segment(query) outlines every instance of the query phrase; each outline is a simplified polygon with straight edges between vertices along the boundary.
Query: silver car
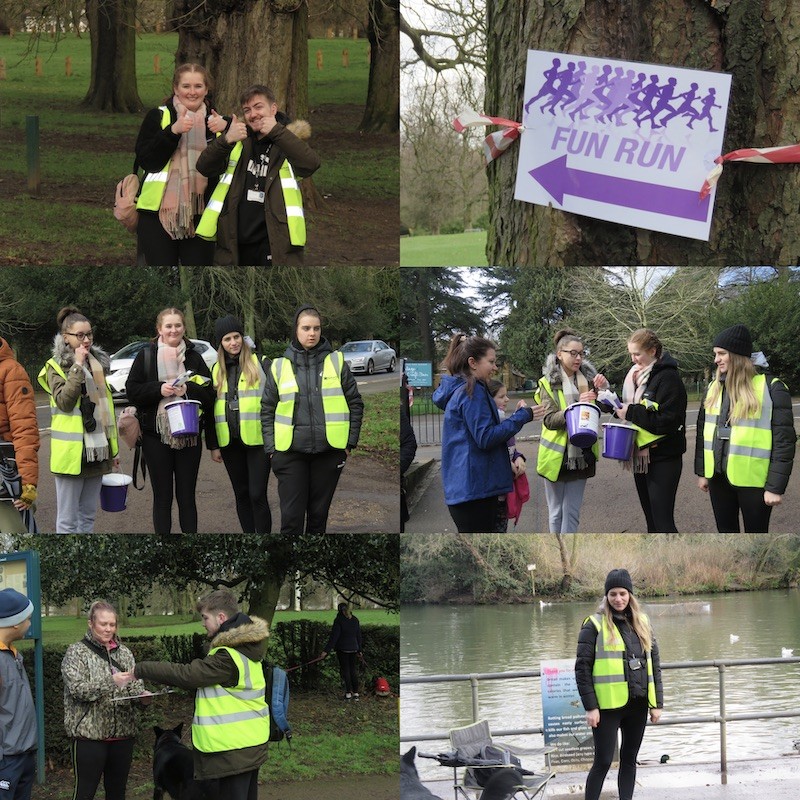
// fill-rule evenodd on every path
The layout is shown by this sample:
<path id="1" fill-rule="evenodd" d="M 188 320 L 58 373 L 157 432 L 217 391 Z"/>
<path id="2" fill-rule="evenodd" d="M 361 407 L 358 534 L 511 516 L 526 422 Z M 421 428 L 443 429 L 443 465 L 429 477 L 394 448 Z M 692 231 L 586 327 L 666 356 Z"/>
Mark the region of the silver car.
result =
<path id="1" fill-rule="evenodd" d="M 393 373 L 396 365 L 396 352 L 381 340 L 365 340 L 345 343 L 340 349 L 352 373 L 362 372 L 368 374 L 372 374 L 377 370 L 385 370 Z"/>

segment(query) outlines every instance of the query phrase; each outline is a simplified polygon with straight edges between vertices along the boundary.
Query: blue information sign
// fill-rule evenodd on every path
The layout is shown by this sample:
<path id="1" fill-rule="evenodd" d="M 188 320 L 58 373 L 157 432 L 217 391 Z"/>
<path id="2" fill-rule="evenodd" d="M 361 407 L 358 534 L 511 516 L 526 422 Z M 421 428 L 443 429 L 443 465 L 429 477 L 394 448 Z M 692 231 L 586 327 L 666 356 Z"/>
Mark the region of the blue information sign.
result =
<path id="1" fill-rule="evenodd" d="M 417 387 L 432 387 L 433 383 L 433 371 L 432 362 L 423 362 L 405 361 L 405 372 L 410 386 Z"/>

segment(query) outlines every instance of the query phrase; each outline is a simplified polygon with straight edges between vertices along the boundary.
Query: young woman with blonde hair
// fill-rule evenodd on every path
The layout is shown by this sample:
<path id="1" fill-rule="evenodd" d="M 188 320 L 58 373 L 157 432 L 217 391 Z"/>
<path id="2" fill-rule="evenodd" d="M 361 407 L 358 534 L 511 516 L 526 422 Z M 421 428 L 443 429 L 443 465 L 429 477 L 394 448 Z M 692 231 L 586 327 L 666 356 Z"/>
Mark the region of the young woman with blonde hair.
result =
<path id="1" fill-rule="evenodd" d="M 587 778 L 585 800 L 599 800 L 604 781 L 613 759 L 618 732 L 622 731 L 618 778 L 619 800 L 632 800 L 636 776 L 636 761 L 648 718 L 655 724 L 659 721 L 664 703 L 659 652 L 646 614 L 642 612 L 634 596 L 631 576 L 626 569 L 615 569 L 608 573 L 605 583 L 605 595 L 597 611 L 584 621 L 579 636 L 575 669 L 576 682 L 586 713 L 587 724 L 592 728 L 595 750 L 594 761 Z"/>
<path id="2" fill-rule="evenodd" d="M 698 417 L 695 456 L 695 472 L 698 476 L 698 488 L 709 493 L 718 531 L 722 533 L 739 533 L 739 513 L 747 533 L 767 532 L 772 507 L 781 503 L 792 470 L 796 441 L 791 399 L 788 389 L 780 379 L 757 371 L 751 359 L 753 347 L 751 334 L 743 324 L 737 324 L 718 333 L 713 345 L 716 374 L 709 387 Z"/>

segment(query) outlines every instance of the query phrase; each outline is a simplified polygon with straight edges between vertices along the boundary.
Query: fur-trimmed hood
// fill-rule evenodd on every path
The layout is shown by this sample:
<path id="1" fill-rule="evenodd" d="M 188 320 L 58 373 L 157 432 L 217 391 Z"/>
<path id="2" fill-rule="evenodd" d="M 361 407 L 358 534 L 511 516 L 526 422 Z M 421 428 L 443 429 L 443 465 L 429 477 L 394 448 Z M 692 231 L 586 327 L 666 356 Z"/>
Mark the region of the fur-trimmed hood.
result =
<path id="1" fill-rule="evenodd" d="M 241 650 L 248 646 L 261 646 L 266 647 L 266 640 L 269 635 L 269 626 L 266 620 L 258 617 L 250 617 L 241 613 L 243 622 L 225 630 L 221 630 L 215 635 L 210 644 L 211 648 L 222 647 L 232 647 Z"/>
<path id="2" fill-rule="evenodd" d="M 311 138 L 311 127 L 309 122 L 302 119 L 292 121 L 286 125 L 287 129 L 300 139 L 306 141 Z"/>
<path id="3" fill-rule="evenodd" d="M 554 389 L 562 386 L 562 376 L 560 364 L 557 359 L 555 352 L 548 355 L 542 370 L 543 376 Z M 579 369 L 590 384 L 595 376 L 598 372 L 594 365 L 586 359 L 583 359 Z"/>
<path id="4" fill-rule="evenodd" d="M 54 336 L 52 352 L 52 357 L 66 372 L 74 363 L 74 351 L 66 342 L 60 332 Z M 93 344 L 90 349 L 90 353 L 98 360 L 107 375 L 110 370 L 110 356 L 99 346 Z"/>

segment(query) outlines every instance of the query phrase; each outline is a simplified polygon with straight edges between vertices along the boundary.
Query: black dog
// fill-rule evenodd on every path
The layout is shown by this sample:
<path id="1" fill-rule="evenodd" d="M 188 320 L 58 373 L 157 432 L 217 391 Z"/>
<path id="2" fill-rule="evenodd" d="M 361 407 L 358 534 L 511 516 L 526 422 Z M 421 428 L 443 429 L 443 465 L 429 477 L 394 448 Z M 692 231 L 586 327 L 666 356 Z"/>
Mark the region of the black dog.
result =
<path id="1" fill-rule="evenodd" d="M 441 800 L 423 785 L 419 778 L 415 764 L 416 747 L 413 747 L 401 757 L 400 774 L 400 800 Z"/>
<path id="2" fill-rule="evenodd" d="M 180 741 L 183 725 L 182 723 L 169 731 L 154 725 L 156 739 L 154 747 L 153 771 L 154 787 L 153 800 L 163 800 L 164 792 L 168 793 L 173 800 L 211 800 L 212 781 L 198 781 L 193 778 L 193 759 L 191 750 Z"/>

